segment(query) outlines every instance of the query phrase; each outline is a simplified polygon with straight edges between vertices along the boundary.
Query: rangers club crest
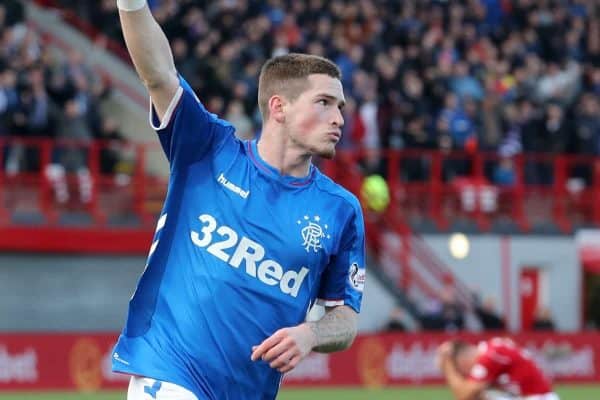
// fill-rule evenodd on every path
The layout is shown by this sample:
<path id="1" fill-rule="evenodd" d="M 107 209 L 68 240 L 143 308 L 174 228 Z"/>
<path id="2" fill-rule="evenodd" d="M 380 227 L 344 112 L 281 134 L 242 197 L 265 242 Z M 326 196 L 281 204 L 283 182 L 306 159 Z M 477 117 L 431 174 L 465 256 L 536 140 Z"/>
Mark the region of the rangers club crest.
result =
<path id="1" fill-rule="evenodd" d="M 320 226 L 320 216 L 314 216 L 312 220 L 306 214 L 303 218 L 305 225 L 301 230 L 301 234 L 303 241 L 302 245 L 308 253 L 311 251 L 316 252 L 323 247 L 321 241 L 324 237 L 325 238 L 329 239 L 331 236 L 325 232 L 329 229 L 327 224 Z M 298 225 L 302 225 L 303 221 L 299 220 L 297 222 Z"/>

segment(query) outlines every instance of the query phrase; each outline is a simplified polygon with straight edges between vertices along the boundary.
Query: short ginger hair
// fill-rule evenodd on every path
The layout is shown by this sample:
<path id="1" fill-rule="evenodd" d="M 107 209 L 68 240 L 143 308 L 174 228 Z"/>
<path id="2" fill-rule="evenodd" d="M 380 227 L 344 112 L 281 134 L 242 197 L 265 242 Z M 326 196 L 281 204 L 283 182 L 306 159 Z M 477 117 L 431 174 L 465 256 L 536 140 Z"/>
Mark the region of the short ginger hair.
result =
<path id="1" fill-rule="evenodd" d="M 337 65 L 330 60 L 320 56 L 296 53 L 292 53 L 275 57 L 268 60 L 262 67 L 259 78 L 258 93 L 258 104 L 264 122 L 268 118 L 269 114 L 268 105 L 269 100 L 273 95 L 280 94 L 284 96 L 291 101 L 296 100 L 308 87 L 308 76 L 314 74 L 324 74 L 337 79 L 341 80 L 341 72 Z"/>

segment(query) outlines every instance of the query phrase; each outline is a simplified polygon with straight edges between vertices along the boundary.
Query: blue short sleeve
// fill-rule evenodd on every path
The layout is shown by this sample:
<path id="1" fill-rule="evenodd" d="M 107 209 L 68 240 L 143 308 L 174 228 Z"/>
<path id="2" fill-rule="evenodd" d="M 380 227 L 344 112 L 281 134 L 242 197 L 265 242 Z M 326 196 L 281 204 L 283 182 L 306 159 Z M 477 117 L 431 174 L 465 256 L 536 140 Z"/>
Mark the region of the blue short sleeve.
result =
<path id="1" fill-rule="evenodd" d="M 162 121 L 160 121 L 153 106 L 150 101 L 150 123 L 152 127 L 158 134 L 162 149 L 171 165 L 171 170 L 181 164 L 187 164 L 199 160 L 211 150 L 218 147 L 228 137 L 234 134 L 234 127 L 227 122 L 218 118 L 215 114 L 208 112 L 184 78 L 180 77 L 180 85 L 167 110 Z"/>
<path id="2" fill-rule="evenodd" d="M 359 313 L 361 304 L 366 272 L 365 257 L 365 243 L 363 219 L 360 207 L 355 206 L 352 216 L 344 231 L 339 253 L 333 258 L 323 273 L 317 297 L 319 304 L 328 307 L 340 305 L 348 305 Z"/>

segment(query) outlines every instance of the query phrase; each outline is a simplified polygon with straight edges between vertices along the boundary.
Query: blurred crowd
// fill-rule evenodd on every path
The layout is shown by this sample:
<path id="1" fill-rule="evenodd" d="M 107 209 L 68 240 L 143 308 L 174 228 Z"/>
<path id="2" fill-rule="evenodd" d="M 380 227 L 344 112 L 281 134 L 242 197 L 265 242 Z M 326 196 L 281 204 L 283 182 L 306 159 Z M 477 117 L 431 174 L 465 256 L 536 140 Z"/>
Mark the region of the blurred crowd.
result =
<path id="1" fill-rule="evenodd" d="M 383 149 L 418 149 L 473 152 L 489 151 L 502 159 L 487 177 L 496 184 L 507 185 L 515 182 L 512 157 L 521 153 L 600 155 L 600 3 L 596 0 L 311 0 L 147 0 L 153 12 L 169 39 L 178 71 L 186 78 L 209 110 L 234 123 L 240 138 L 253 138 L 260 133 L 261 121 L 257 103 L 258 75 L 265 59 L 290 52 L 304 52 L 328 57 L 337 63 L 342 71 L 346 102 L 341 148 L 366 150 L 365 174 L 385 174 L 385 166 L 377 151 Z M 4 136 L 76 139 L 83 142 L 98 138 L 123 141 L 117 122 L 102 112 L 101 102 L 110 94 L 110 83 L 91 69 L 77 51 L 56 52 L 26 21 L 23 3 L 17 0 L 0 0 L 0 139 Z M 115 0 L 38 0 L 47 5 L 58 4 L 77 14 L 113 41 L 124 45 Z M 466 312 L 450 290 L 420 307 L 417 329 L 454 332 L 465 328 Z M 66 172 L 77 172 L 82 201 L 89 200 L 88 152 L 78 149 L 63 148 L 52 153 L 52 165 L 45 171 L 61 203 L 69 199 L 61 182 Z M 8 174 L 40 168 L 40 150 L 26 145 L 11 145 L 0 157 Z M 484 330 L 504 330 L 505 322 L 492 299 L 473 298 L 473 312 Z M 400 173 L 404 180 L 427 180 L 427 160 L 405 160 Z M 538 165 L 526 170 L 529 183 L 549 183 L 549 168 Z M 114 173 L 119 156 L 108 148 L 101 153 L 101 172 Z M 443 165 L 446 181 L 466 173 L 469 167 L 460 161 Z M 406 330 L 404 310 L 394 308 L 386 328 L 390 330 Z M 534 328 L 553 329 L 553 322 L 546 309 L 539 309 Z"/>
<path id="2" fill-rule="evenodd" d="M 440 292 L 439 297 L 431 298 L 427 301 L 422 301 L 417 307 L 416 320 L 412 325 L 406 310 L 401 307 L 393 308 L 383 330 L 400 332 L 413 330 L 424 331 L 432 331 L 452 333 L 466 329 L 486 331 L 504 331 L 508 328 L 506 318 L 498 309 L 495 298 L 490 296 L 484 297 L 478 292 L 473 292 L 471 302 L 468 310 L 457 298 L 455 288 L 450 285 L 443 288 Z M 523 330 L 546 331 L 554 331 L 556 327 L 549 308 L 540 304 L 535 310 L 530 325 L 521 327 Z M 468 316 L 472 316 L 471 324 L 467 323 Z"/>
<path id="3" fill-rule="evenodd" d="M 21 1 L 13 0 L 1 0 L 0 5 L 0 139 L 9 136 L 22 139 L 33 138 L 50 138 L 54 140 L 74 140 L 80 143 L 88 143 L 95 139 L 123 140 L 116 120 L 102 113 L 101 102 L 108 96 L 110 89 L 108 82 L 92 70 L 86 63 L 83 55 L 73 50 L 59 51 L 44 40 L 43 36 L 27 22 L 25 9 Z M 87 162 L 89 155 L 86 149 L 66 145 L 52 149 L 51 165 L 47 165 L 44 171 L 53 185 L 57 199 L 61 202 L 69 201 L 69 195 L 64 178 L 67 172 L 76 173 L 79 183 L 79 195 L 83 202 L 89 201 L 91 180 Z M 24 171 L 40 171 L 41 150 L 39 146 L 30 145 L 25 141 L 0 147 L 2 164 L 8 176 Z M 117 162 L 116 153 L 107 147 L 100 152 L 100 170 L 104 173 L 113 173 Z"/>
<path id="4" fill-rule="evenodd" d="M 480 150 L 493 152 L 505 159 L 488 177 L 496 184 L 511 184 L 514 180 L 510 158 L 522 152 L 600 155 L 600 3 L 593 0 L 367 0 L 355 1 L 227 0 L 213 1 L 191 0 L 155 0 L 149 2 L 157 19 L 170 38 L 178 70 L 197 91 L 209 109 L 234 123 L 241 137 L 252 137 L 260 130 L 260 117 L 256 106 L 257 78 L 262 63 L 269 57 L 293 51 L 323 55 L 332 59 L 341 67 L 347 102 L 342 147 L 357 149 L 407 148 L 475 151 Z M 60 0 L 94 22 L 98 28 L 117 41 L 122 41 L 115 1 L 83 2 Z M 427 166 L 416 160 L 404 164 L 401 172 L 405 179 L 425 179 Z M 547 168 L 532 168 L 527 172 L 530 183 L 546 183 L 550 178 Z M 464 173 L 465 166 L 456 163 L 445 165 L 446 180 Z M 382 171 L 381 160 L 373 156 L 365 167 L 370 172 Z"/>

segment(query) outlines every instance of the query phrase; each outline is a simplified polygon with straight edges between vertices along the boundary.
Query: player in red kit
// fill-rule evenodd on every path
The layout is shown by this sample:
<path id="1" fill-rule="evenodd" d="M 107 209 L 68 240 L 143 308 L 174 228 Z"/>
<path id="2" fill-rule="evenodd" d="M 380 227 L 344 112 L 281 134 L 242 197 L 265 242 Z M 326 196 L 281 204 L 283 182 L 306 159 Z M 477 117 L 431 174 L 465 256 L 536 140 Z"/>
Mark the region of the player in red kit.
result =
<path id="1" fill-rule="evenodd" d="M 558 396 L 553 392 L 549 381 L 544 375 L 541 370 L 529 356 L 526 351 L 517 346 L 512 340 L 505 338 L 495 338 L 481 342 L 476 346 L 460 341 L 449 341 L 442 344 L 438 350 L 438 356 L 437 363 L 443 373 L 452 392 L 457 400 L 508 399 L 537 400 L 559 400 Z"/>

